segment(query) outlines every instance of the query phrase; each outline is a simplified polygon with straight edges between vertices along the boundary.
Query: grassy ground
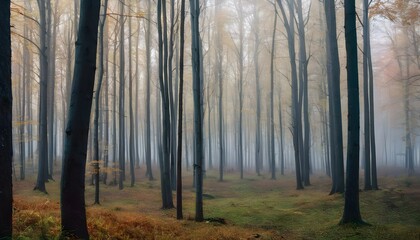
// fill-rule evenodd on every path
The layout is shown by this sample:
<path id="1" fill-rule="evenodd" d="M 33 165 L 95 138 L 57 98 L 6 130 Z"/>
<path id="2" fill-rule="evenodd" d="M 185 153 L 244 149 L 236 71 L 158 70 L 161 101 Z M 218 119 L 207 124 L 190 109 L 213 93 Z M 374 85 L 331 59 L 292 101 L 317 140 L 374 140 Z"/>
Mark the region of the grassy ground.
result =
<path id="1" fill-rule="evenodd" d="M 218 181 L 216 172 L 209 171 L 204 183 L 204 212 L 207 219 L 222 219 L 227 223 L 208 221 L 201 223 L 194 222 L 194 193 L 189 172 L 184 179 L 184 220 L 177 222 L 175 209 L 161 210 L 159 181 L 148 181 L 141 177 L 134 187 L 127 186 L 121 191 L 115 186 L 101 185 L 101 206 L 93 205 L 93 186 L 86 186 L 86 198 L 89 230 L 92 239 L 405 239 L 420 240 L 420 176 L 404 177 L 382 174 L 379 180 L 381 190 L 375 191 L 360 192 L 360 201 L 362 218 L 372 225 L 363 227 L 338 225 L 343 209 L 343 195 L 328 195 L 330 188 L 330 179 L 324 176 L 312 175 L 312 185 L 300 191 L 295 190 L 294 175 L 282 176 L 275 180 L 270 180 L 268 176 L 245 175 L 245 179 L 239 180 L 237 174 L 226 174 L 224 183 Z M 59 181 L 47 183 L 48 196 L 32 190 L 34 179 L 14 182 L 14 238 L 19 239 L 56 239 L 60 231 L 59 199 Z"/>

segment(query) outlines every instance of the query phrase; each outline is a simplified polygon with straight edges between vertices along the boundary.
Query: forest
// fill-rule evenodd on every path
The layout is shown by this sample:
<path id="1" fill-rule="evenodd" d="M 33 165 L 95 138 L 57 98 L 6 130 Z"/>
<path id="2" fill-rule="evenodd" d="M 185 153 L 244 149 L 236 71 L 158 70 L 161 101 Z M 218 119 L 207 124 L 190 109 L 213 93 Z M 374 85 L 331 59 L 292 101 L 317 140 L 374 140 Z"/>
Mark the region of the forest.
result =
<path id="1" fill-rule="evenodd" d="M 416 0 L 162 0 L 0 0 L 0 239 L 389 239 L 420 240 L 420 87 L 420 3 Z"/>

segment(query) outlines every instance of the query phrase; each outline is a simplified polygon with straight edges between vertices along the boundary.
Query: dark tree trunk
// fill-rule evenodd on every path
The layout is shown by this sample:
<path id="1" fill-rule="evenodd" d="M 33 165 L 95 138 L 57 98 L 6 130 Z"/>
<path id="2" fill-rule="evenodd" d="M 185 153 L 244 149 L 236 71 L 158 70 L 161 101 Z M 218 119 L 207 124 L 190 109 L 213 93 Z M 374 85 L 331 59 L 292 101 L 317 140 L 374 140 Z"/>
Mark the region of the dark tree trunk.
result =
<path id="1" fill-rule="evenodd" d="M 38 0 L 38 4 L 40 15 L 40 50 L 41 48 L 40 57 L 40 77 L 39 112 L 39 124 L 38 128 L 39 132 L 38 149 L 39 153 L 38 172 L 37 181 L 34 190 L 38 190 L 42 192 L 46 192 L 45 182 L 47 181 L 48 173 L 48 154 L 47 121 L 47 94 L 48 90 L 47 86 L 48 78 L 48 59 L 47 61 L 48 54 L 46 42 L 47 41 L 46 16 L 46 2 L 44 1 Z"/>
<path id="2" fill-rule="evenodd" d="M 51 1 L 47 0 L 48 22 L 47 36 L 48 38 L 48 65 L 49 63 L 48 72 L 48 90 L 47 88 L 48 102 L 48 141 L 48 179 L 53 179 L 53 175 L 54 163 L 56 160 L 54 154 L 54 150 L 56 147 L 56 141 L 54 141 L 55 134 L 54 133 L 54 127 L 57 123 L 54 121 L 55 115 L 55 75 L 56 71 L 55 67 L 56 43 L 56 36 L 58 24 L 59 19 L 57 11 L 57 3 L 55 3 L 55 12 L 53 13 Z"/>
<path id="3" fill-rule="evenodd" d="M 326 44 L 327 52 L 327 69 L 329 101 L 330 136 L 330 142 L 332 178 L 333 184 L 330 193 L 331 194 L 344 192 L 344 173 L 343 150 L 342 127 L 340 89 L 340 67 L 337 41 L 336 26 L 335 1 L 331 0 L 325 0 L 324 7 L 326 16 L 327 30 Z"/>
<path id="4" fill-rule="evenodd" d="M 201 60 L 200 51 L 200 42 L 199 21 L 200 9 L 199 0 L 190 0 L 191 29 L 191 38 L 192 46 L 191 44 L 192 59 L 193 81 L 194 110 L 194 133 L 195 141 L 194 141 L 196 152 L 195 151 L 196 161 L 195 167 L 196 190 L 196 211 L 195 220 L 199 222 L 204 220 L 203 215 L 203 197 L 202 199 L 203 175 L 202 167 L 203 161 L 203 137 L 202 114 L 202 92 L 201 86 L 202 82 L 200 78 L 200 58 Z"/>
<path id="5" fill-rule="evenodd" d="M 162 208 L 167 209 L 174 207 L 172 197 L 170 178 L 170 118 L 169 105 L 168 82 L 167 62 L 168 56 L 167 43 L 166 2 L 162 0 L 158 0 L 157 5 L 157 17 L 159 41 L 159 82 L 162 101 L 162 109 L 163 121 L 162 138 L 160 142 L 161 144 L 161 156 L 160 158 L 161 174 Z M 161 25 L 163 20 L 163 26 Z"/>
<path id="6" fill-rule="evenodd" d="M 93 159 L 95 186 L 95 197 L 94 204 L 100 204 L 99 195 L 99 187 L 100 183 L 99 176 L 100 169 L 99 162 L 99 119 L 100 97 L 100 93 L 102 85 L 104 72 L 104 27 L 105 25 L 108 0 L 105 0 L 102 9 L 102 15 L 99 24 L 99 58 L 98 81 L 97 88 L 95 92 L 95 102 L 94 125 L 94 152 Z"/>
<path id="7" fill-rule="evenodd" d="M 354 223 L 363 223 L 360 212 L 359 203 L 359 153 L 360 141 L 359 137 L 360 125 L 359 93 L 358 78 L 358 59 L 357 55 L 358 49 L 357 44 L 356 21 L 355 0 L 345 0 L 344 4 L 345 12 L 345 32 L 347 61 L 347 76 L 348 98 L 348 135 L 347 158 L 346 186 L 345 195 L 345 203 L 343 216 L 339 224 Z"/>
<path id="8" fill-rule="evenodd" d="M 177 152 L 177 186 L 176 190 L 177 198 L 177 219 L 183 219 L 182 200 L 182 128 L 183 96 L 184 74 L 184 43 L 185 21 L 185 0 L 181 0 L 181 15 L 180 38 L 180 49 L 179 72 L 179 78 L 180 82 L 179 91 L 179 97 L 178 130 L 178 141 Z"/>
<path id="9" fill-rule="evenodd" d="M 301 115 L 300 112 L 298 92 L 298 80 L 296 62 L 295 44 L 294 29 L 294 11 L 295 9 L 293 0 L 288 3 L 289 14 L 290 14 L 288 19 L 284 8 L 280 0 L 277 0 L 283 17 L 283 22 L 286 29 L 287 35 L 289 53 L 291 69 L 292 95 L 292 130 L 294 150 L 295 159 L 295 163 L 296 179 L 297 189 L 303 189 L 301 174 L 302 147 L 303 146 L 302 139 Z"/>
<path id="10" fill-rule="evenodd" d="M 368 45 L 366 44 L 367 40 L 367 33 L 368 29 L 366 23 L 367 25 L 368 13 L 368 0 L 363 0 L 363 80 L 364 110 L 364 190 L 372 190 L 371 181 L 371 162 L 370 125 L 370 108 L 369 83 L 368 62 L 367 49 Z"/>
<path id="11" fill-rule="evenodd" d="M 309 187 L 310 183 L 310 151 L 311 141 L 309 117 L 308 80 L 308 61 L 306 49 L 305 24 L 303 17 L 303 13 L 302 0 L 297 0 L 298 29 L 299 37 L 299 71 L 300 85 L 299 87 L 302 93 L 302 97 L 299 104 L 302 108 L 301 114 L 303 114 L 303 123 L 303 128 L 301 127 L 304 133 L 300 135 L 303 136 L 303 149 L 301 149 L 302 153 L 302 165 L 303 173 L 302 171 L 304 185 Z"/>
<path id="12" fill-rule="evenodd" d="M 12 157 L 13 153 L 12 140 L 12 93 L 11 70 L 11 42 L 10 15 L 10 0 L 0 1 L 0 116 L 1 114 L 0 121 L 0 214 L 1 218 L 0 225 L 0 239 L 12 239 L 12 204 L 13 200 L 12 193 Z"/>
<path id="13" fill-rule="evenodd" d="M 100 1 L 85 1 L 81 1 L 81 9 L 78 39 L 76 43 L 76 47 L 74 75 L 71 98 L 68 113 L 63 164 L 61 182 L 61 223 L 62 237 L 73 237 L 83 239 L 89 239 L 86 220 L 85 199 L 84 193 L 85 187 L 85 167 L 89 125 L 95 76 L 97 42 L 98 28 L 100 5 Z"/>

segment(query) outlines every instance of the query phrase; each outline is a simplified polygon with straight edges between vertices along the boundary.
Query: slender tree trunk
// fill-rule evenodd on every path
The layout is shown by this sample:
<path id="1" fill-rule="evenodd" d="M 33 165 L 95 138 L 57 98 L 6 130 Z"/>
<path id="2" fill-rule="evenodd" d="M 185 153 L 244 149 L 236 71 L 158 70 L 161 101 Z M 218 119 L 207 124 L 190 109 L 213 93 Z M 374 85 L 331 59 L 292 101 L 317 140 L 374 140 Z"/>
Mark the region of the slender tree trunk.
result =
<path id="1" fill-rule="evenodd" d="M 363 223 L 360 212 L 359 203 L 359 145 L 360 147 L 359 138 L 360 122 L 359 118 L 360 114 L 359 103 L 358 62 L 357 52 L 358 52 L 357 44 L 356 23 L 355 0 L 345 0 L 344 4 L 345 12 L 345 36 L 346 42 L 347 64 L 348 109 L 348 136 L 347 159 L 346 186 L 344 212 L 340 224 L 353 223 L 359 224 Z"/>
<path id="2" fill-rule="evenodd" d="M 162 0 L 158 0 L 157 13 L 157 17 L 159 41 L 159 77 L 160 89 L 162 100 L 163 126 L 161 143 L 162 151 L 162 158 L 160 159 L 161 165 L 161 186 L 163 209 L 174 208 L 172 197 L 170 171 L 170 116 L 169 105 L 168 82 L 168 68 L 167 64 L 168 54 L 167 43 L 166 2 Z M 161 25 L 163 20 L 163 26 Z"/>
<path id="3" fill-rule="evenodd" d="M 170 121 L 170 178 L 171 186 L 172 190 L 176 190 L 176 158 L 175 160 L 176 152 L 176 114 L 174 100 L 174 89 L 172 81 L 173 81 L 173 71 L 172 67 L 174 51 L 174 42 L 175 12 L 174 14 L 175 6 L 175 1 L 171 0 L 170 11 L 170 32 L 168 50 L 167 66 L 168 80 L 167 78 L 168 84 L 169 101 Z"/>
<path id="4" fill-rule="evenodd" d="M 85 187 L 85 167 L 89 125 L 95 76 L 98 27 L 100 6 L 100 1 L 81 1 L 81 12 L 78 38 L 76 46 L 74 77 L 72 88 L 72 94 L 70 102 L 66 132 L 64 155 L 61 182 L 61 225 L 62 237 L 74 237 L 80 239 L 89 239 L 86 220 L 85 199 L 84 193 Z"/>
<path id="5" fill-rule="evenodd" d="M 119 45 L 120 63 L 119 78 L 120 82 L 119 97 L 120 98 L 119 105 L 119 172 L 119 188 L 120 190 L 124 188 L 123 183 L 125 179 L 125 53 L 124 55 L 125 50 L 124 43 L 125 39 L 124 28 L 124 10 L 125 2 L 124 0 L 120 0 L 119 5 L 120 17 L 119 15 L 120 31 L 120 47 Z"/>
<path id="6" fill-rule="evenodd" d="M 344 173 L 342 127 L 341 110 L 340 77 L 340 65 L 339 61 L 337 40 L 336 27 L 335 1 L 331 0 L 325 0 L 324 7 L 326 16 L 327 30 L 326 44 L 327 48 L 327 72 L 328 82 L 329 104 L 330 134 L 330 142 L 332 178 L 333 182 L 332 188 L 329 194 L 340 193 L 344 193 Z"/>
<path id="7" fill-rule="evenodd" d="M 295 166 L 297 189 L 303 189 L 301 174 L 302 146 L 302 137 L 301 118 L 298 93 L 299 93 L 298 86 L 298 80 L 296 62 L 295 44 L 294 31 L 294 18 L 295 20 L 294 11 L 295 9 L 293 0 L 288 3 L 289 15 L 288 19 L 284 8 L 280 0 L 277 0 L 283 17 L 283 22 L 287 32 L 288 45 L 291 68 L 292 96 L 292 130 L 293 140 L 295 159 Z"/>
<path id="8" fill-rule="evenodd" d="M 110 111 L 109 104 L 109 52 L 108 54 L 109 48 L 109 43 L 108 36 L 109 38 L 108 30 L 109 26 L 105 20 L 104 38 L 104 58 L 105 67 L 104 71 L 105 79 L 104 105 L 105 114 L 104 118 L 104 154 L 103 158 L 104 164 L 103 182 L 105 184 L 107 184 L 109 165 L 109 141 L 110 123 L 109 125 L 110 120 L 109 115 Z M 107 5 L 108 0 L 104 1 L 104 5 Z"/>
<path id="9" fill-rule="evenodd" d="M 48 72 L 48 87 L 47 92 L 48 98 L 48 131 L 48 165 L 48 178 L 53 180 L 53 170 L 55 158 L 54 157 L 54 150 L 56 143 L 54 140 L 54 127 L 55 123 L 54 119 L 55 111 L 54 113 L 55 105 L 55 76 L 56 68 L 55 70 L 56 40 L 56 35 L 59 18 L 57 12 L 53 13 L 51 2 L 52 1 L 48 0 L 45 2 L 47 3 L 48 21 L 47 31 L 48 45 L 47 52 L 48 50 L 48 65 L 49 63 Z M 56 5 L 56 11 L 57 9 L 57 2 Z"/>
<path id="10" fill-rule="evenodd" d="M 196 211 L 195 220 L 199 222 L 204 221 L 203 212 L 203 198 L 202 200 L 203 174 L 202 168 L 203 160 L 203 142 L 202 109 L 202 92 L 200 74 L 200 58 L 201 60 L 200 51 L 200 42 L 199 21 L 200 9 L 199 0 L 190 0 L 191 29 L 191 40 L 192 44 L 191 46 L 192 58 L 193 80 L 194 111 L 194 133 L 196 150 L 195 154 L 196 158 L 195 170 L 196 188 Z"/>
<path id="11" fill-rule="evenodd" d="M 46 2 L 38 0 L 38 4 L 40 15 L 40 50 L 41 48 L 40 57 L 40 92 L 39 97 L 39 124 L 38 128 L 39 132 L 38 149 L 39 153 L 38 172 L 37 181 L 34 190 L 38 190 L 42 192 L 46 192 L 45 182 L 47 181 L 48 169 L 48 157 L 47 114 L 47 109 L 46 109 L 48 105 L 47 101 L 48 83 L 48 57 L 46 41 L 47 41 L 46 16 Z"/>
<path id="12" fill-rule="evenodd" d="M 146 144 L 145 148 L 146 154 L 146 169 L 147 167 L 146 174 L 150 181 L 154 179 L 153 176 L 151 162 L 151 133 L 150 110 L 150 93 L 151 71 L 151 48 L 150 44 L 151 36 L 151 21 L 147 21 L 146 44 L 146 101 Z M 151 18 L 151 0 L 148 0 L 147 13 L 150 20 Z"/>
<path id="13" fill-rule="evenodd" d="M 261 141 L 261 91 L 260 87 L 259 58 L 259 47 L 260 43 L 259 32 L 259 15 L 258 17 L 259 12 L 257 3 L 255 3 L 254 8 L 254 40 L 255 38 L 254 54 L 253 58 L 254 58 L 255 71 L 256 87 L 257 104 L 256 109 L 256 137 L 255 148 L 256 146 L 255 153 L 255 166 L 257 175 L 260 176 L 260 168 L 262 160 Z"/>
<path id="14" fill-rule="evenodd" d="M 215 23 L 216 27 L 215 46 L 216 64 L 215 62 L 216 70 L 215 74 L 218 82 L 219 88 L 218 110 L 219 140 L 219 181 L 223 181 L 224 165 L 224 156 L 223 133 L 223 77 L 223 48 L 221 40 L 220 32 L 222 29 L 222 23 L 218 20 L 216 14 L 215 16 L 216 18 Z M 216 6 L 215 14 L 218 12 L 220 11 L 221 0 L 216 0 Z"/>
<path id="15" fill-rule="evenodd" d="M 371 165 L 370 167 L 371 160 L 370 127 L 370 109 L 369 82 L 368 61 L 367 50 L 368 46 L 367 43 L 367 35 L 368 29 L 367 25 L 369 0 L 363 0 L 363 81 L 364 103 L 364 164 L 364 190 L 372 190 L 371 181 Z"/>
<path id="16" fill-rule="evenodd" d="M 114 44 L 113 59 L 113 128 L 113 137 L 112 141 L 113 151 L 113 166 L 112 164 L 113 172 L 113 178 L 112 185 L 116 185 L 117 183 L 117 170 L 116 172 L 117 166 L 116 162 L 117 160 L 117 105 L 116 107 L 117 99 L 117 76 L 116 72 L 117 72 L 116 68 L 117 42 L 117 34 L 115 34 Z"/>
<path id="17" fill-rule="evenodd" d="M 370 38 L 370 21 L 368 15 L 368 11 L 369 7 L 367 4 L 366 9 L 366 13 L 367 17 L 365 20 L 364 25 L 367 29 L 365 35 L 366 40 L 363 42 L 367 45 L 365 54 L 367 55 L 368 74 L 369 78 L 369 112 L 370 118 L 369 116 L 370 124 L 369 122 L 370 135 L 370 139 L 371 161 L 371 172 L 372 190 L 378 190 L 377 176 L 376 159 L 376 152 L 375 127 L 374 110 L 375 112 L 374 103 L 374 86 L 373 81 L 374 83 L 373 71 L 371 51 Z"/>
<path id="18" fill-rule="evenodd" d="M 285 164 L 284 161 L 284 150 L 285 152 L 284 145 L 284 140 L 283 125 L 283 121 L 281 101 L 281 92 L 280 90 L 279 99 L 279 119 L 280 137 L 280 150 L 281 148 L 280 155 L 280 171 L 281 175 L 284 175 Z"/>
<path id="19" fill-rule="evenodd" d="M 277 26 L 277 9 L 275 4 L 274 6 L 274 12 L 275 12 L 272 40 L 271 52 L 270 71 L 270 76 L 271 74 L 270 81 L 270 123 L 269 127 L 270 133 L 269 131 L 270 137 L 270 144 L 269 142 L 271 153 L 270 152 L 271 157 L 271 179 L 276 179 L 276 174 L 275 153 L 274 139 L 275 137 L 274 131 L 275 133 L 274 124 L 274 69 L 275 47 L 276 30 Z"/>
<path id="20" fill-rule="evenodd" d="M 100 186 L 99 175 L 100 170 L 99 161 L 99 119 L 100 97 L 100 93 L 102 85 L 104 72 L 104 27 L 105 25 L 108 0 L 105 0 L 102 9 L 102 15 L 99 24 L 99 59 L 98 66 L 99 64 L 98 73 L 98 81 L 97 88 L 95 92 L 95 104 L 94 127 L 94 132 L 93 136 L 94 140 L 94 154 L 93 159 L 95 186 L 95 197 L 94 204 L 100 204 L 99 195 L 99 184 Z"/>
<path id="21" fill-rule="evenodd" d="M 297 0 L 298 29 L 299 37 L 299 75 L 301 86 L 299 86 L 300 90 L 302 94 L 301 102 L 299 104 L 303 107 L 301 112 L 303 115 L 303 146 L 302 152 L 303 176 L 303 181 L 305 186 L 310 186 L 310 151 L 311 141 L 309 117 L 308 80 L 308 61 L 306 49 L 305 25 L 303 17 L 303 13 L 302 0 Z"/>
<path id="22" fill-rule="evenodd" d="M 238 158 L 240 170 L 240 178 L 243 179 L 244 172 L 243 167 L 244 169 L 243 148 L 243 84 L 244 78 L 243 74 L 244 70 L 244 17 L 242 0 L 239 0 L 238 6 L 239 10 L 239 51 L 238 55 L 239 61 L 239 131 L 239 137 L 238 142 L 239 140 Z"/>
<path id="23" fill-rule="evenodd" d="M 177 219 L 183 219 L 182 200 L 182 130 L 183 96 L 184 74 L 184 43 L 185 21 L 185 0 L 181 0 L 181 15 L 180 38 L 180 44 L 179 77 L 180 82 L 179 91 L 179 102 L 178 125 L 178 135 L 177 158 L 177 187 L 176 191 L 177 197 Z"/>
<path id="24" fill-rule="evenodd" d="M 130 161 L 129 159 L 130 167 L 130 186 L 133 187 L 135 182 L 134 161 L 135 163 L 135 149 L 134 140 L 135 128 L 134 124 L 133 107 L 133 86 L 132 65 L 132 55 L 133 54 L 129 54 L 129 117 L 130 125 L 129 123 L 130 128 L 129 133 L 129 153 Z M 129 52 L 131 53 L 132 49 L 132 19 L 130 16 L 129 21 Z"/>

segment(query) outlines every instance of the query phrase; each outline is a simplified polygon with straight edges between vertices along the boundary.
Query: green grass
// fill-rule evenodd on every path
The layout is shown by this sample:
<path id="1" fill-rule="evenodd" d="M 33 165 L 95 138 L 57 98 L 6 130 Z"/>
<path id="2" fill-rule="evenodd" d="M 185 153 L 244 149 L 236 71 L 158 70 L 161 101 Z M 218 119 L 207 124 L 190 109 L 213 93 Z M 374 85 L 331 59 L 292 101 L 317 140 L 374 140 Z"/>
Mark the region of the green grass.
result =
<path id="1" fill-rule="evenodd" d="M 269 239 L 406 239 L 420 240 L 420 177 L 379 177 L 380 191 L 360 191 L 360 208 L 363 219 L 371 226 L 338 225 L 343 211 L 344 200 L 342 194 L 328 195 L 331 186 L 330 179 L 323 176 L 311 176 L 312 185 L 302 190 L 295 190 L 295 176 L 279 176 L 277 180 L 270 180 L 268 176 L 256 176 L 248 173 L 242 181 L 237 174 L 225 174 L 225 182 L 219 182 L 217 172 L 209 171 L 204 181 L 204 210 L 205 218 L 213 220 L 202 223 L 194 223 L 195 193 L 192 187 L 190 172 L 184 177 L 184 217 L 188 220 L 175 221 L 175 209 L 161 211 L 160 192 L 160 181 L 149 182 L 144 178 L 139 178 L 134 187 L 125 186 L 122 191 L 116 186 L 101 185 L 101 206 L 93 205 L 94 187 L 86 185 L 86 199 L 89 229 L 93 239 L 250 239 L 254 238 Z M 16 239 L 32 239 L 36 238 L 55 239 L 59 233 L 59 182 L 47 183 L 48 196 L 32 190 L 33 179 L 21 182 L 15 182 L 15 194 L 14 235 Z M 226 224 L 215 221 L 220 219 L 224 220 Z"/>

